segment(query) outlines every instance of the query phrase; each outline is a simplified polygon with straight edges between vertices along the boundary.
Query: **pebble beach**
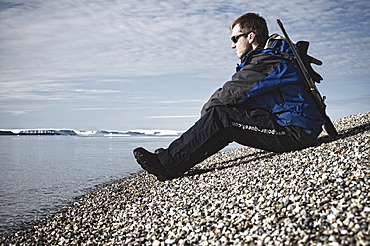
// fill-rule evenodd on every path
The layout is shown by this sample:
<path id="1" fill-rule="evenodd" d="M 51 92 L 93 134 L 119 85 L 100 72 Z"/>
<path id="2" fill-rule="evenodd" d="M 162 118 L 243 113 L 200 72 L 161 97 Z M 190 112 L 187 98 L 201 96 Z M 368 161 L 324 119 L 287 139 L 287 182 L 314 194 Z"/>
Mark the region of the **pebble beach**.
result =
<path id="1" fill-rule="evenodd" d="M 0 245 L 178 245 L 354 245 L 363 246 L 370 245 L 370 168 L 369 159 L 370 137 L 370 112 L 346 117 L 333 122 L 340 135 L 332 138 L 324 132 L 320 137 L 316 145 L 305 149 L 279 154 L 247 147 L 218 153 L 194 167 L 182 177 L 162 182 L 146 172 L 104 186 L 78 198 L 59 213 L 53 214 L 37 222 L 28 229 L 8 236 L 1 237 Z"/>

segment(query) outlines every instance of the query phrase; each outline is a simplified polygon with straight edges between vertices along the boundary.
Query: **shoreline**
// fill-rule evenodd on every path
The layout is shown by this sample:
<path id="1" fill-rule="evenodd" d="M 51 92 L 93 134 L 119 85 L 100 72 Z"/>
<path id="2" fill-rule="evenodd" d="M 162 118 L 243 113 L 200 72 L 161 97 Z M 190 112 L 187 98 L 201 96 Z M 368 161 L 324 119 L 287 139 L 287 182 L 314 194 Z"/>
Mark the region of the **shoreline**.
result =
<path id="1" fill-rule="evenodd" d="M 369 163 L 370 127 L 370 112 L 338 119 L 334 123 L 340 135 L 334 138 L 322 135 L 317 145 L 306 149 L 278 154 L 250 148 L 243 148 L 217 153 L 192 169 L 182 177 L 170 181 L 160 182 L 145 172 L 141 172 L 134 176 L 103 185 L 76 199 L 70 206 L 55 214 L 48 216 L 26 231 L 21 231 L 9 236 L 1 237 L 1 245 L 40 245 L 87 245 L 91 244 L 116 245 L 243 245 L 247 244 L 254 245 L 315 245 L 319 244 L 342 245 L 370 245 L 370 167 Z"/>

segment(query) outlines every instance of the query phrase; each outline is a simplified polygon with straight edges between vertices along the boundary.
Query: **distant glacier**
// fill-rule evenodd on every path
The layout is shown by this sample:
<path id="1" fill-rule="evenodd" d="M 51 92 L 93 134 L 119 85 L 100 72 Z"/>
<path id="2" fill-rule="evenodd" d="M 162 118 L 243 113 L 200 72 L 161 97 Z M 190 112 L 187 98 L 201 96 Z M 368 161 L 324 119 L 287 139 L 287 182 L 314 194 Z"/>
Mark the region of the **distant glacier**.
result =
<path id="1" fill-rule="evenodd" d="M 38 135 L 36 136 L 45 135 L 54 135 L 77 136 L 112 136 L 110 137 L 117 136 L 172 136 L 181 135 L 184 131 L 164 130 L 147 130 L 141 129 L 124 131 L 108 130 L 84 131 L 69 129 L 0 129 L 0 135 Z"/>

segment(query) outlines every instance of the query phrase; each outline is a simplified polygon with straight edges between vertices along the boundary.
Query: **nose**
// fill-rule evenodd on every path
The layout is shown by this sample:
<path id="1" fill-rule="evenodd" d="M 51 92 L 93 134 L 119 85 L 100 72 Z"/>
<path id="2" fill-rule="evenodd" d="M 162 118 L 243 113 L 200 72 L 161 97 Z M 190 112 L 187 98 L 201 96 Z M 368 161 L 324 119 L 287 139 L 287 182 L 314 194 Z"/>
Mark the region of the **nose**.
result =
<path id="1" fill-rule="evenodd" d="M 231 48 L 233 49 L 237 46 L 236 45 L 233 41 L 231 44 Z"/>

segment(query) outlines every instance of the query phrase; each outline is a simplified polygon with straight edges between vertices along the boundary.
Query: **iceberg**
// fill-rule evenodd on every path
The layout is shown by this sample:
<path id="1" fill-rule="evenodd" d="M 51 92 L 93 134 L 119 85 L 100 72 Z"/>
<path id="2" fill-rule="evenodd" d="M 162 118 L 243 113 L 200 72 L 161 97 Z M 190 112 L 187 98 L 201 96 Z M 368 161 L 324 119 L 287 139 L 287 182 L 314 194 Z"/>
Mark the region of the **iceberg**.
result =
<path id="1" fill-rule="evenodd" d="M 38 135 L 36 136 L 44 135 L 49 135 L 80 136 L 110 136 L 108 137 L 116 136 L 175 136 L 180 135 L 185 131 L 165 130 L 146 130 L 142 129 L 122 131 L 112 130 L 94 130 L 90 131 L 67 129 L 0 129 L 0 135 Z"/>

